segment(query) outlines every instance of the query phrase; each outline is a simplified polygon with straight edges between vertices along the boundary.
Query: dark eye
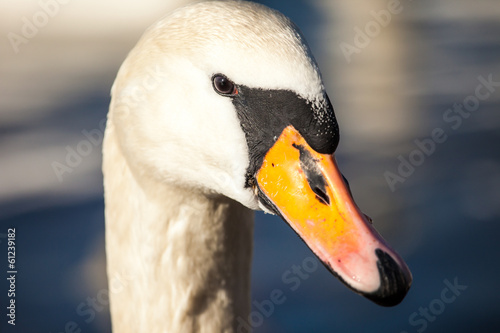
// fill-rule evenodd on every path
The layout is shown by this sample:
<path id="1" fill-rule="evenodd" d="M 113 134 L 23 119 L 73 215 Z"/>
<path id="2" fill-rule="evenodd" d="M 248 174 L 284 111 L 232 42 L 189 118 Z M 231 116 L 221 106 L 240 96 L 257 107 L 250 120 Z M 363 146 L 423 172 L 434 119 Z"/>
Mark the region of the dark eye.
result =
<path id="1" fill-rule="evenodd" d="M 214 89 L 220 94 L 225 95 L 237 95 L 238 91 L 234 83 L 222 74 L 217 74 L 212 77 L 213 85 Z"/>

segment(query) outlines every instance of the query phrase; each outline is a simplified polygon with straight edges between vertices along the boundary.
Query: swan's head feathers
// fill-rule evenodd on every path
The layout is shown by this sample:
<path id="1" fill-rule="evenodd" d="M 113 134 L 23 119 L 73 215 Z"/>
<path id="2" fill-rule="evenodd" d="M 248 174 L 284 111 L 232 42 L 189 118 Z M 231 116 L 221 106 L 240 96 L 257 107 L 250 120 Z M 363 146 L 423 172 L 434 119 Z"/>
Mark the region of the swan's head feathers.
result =
<path id="1" fill-rule="evenodd" d="M 315 112 L 314 117 L 321 119 L 328 103 L 318 68 L 305 41 L 296 26 L 285 16 L 264 6 L 248 2 L 217 2 L 200 3 L 180 9 L 162 19 L 148 29 L 122 65 L 112 90 L 113 99 L 110 117 L 111 121 L 120 124 L 117 131 L 126 156 L 133 156 L 130 160 L 137 173 L 154 175 L 158 180 L 191 186 L 200 186 L 232 198 L 251 208 L 257 208 L 256 196 L 251 188 L 245 187 L 247 171 L 250 161 L 247 141 L 231 97 L 220 96 L 214 89 L 212 79 L 215 74 L 222 74 L 237 85 L 264 91 L 288 91 L 298 96 L 309 105 L 311 114 Z"/>

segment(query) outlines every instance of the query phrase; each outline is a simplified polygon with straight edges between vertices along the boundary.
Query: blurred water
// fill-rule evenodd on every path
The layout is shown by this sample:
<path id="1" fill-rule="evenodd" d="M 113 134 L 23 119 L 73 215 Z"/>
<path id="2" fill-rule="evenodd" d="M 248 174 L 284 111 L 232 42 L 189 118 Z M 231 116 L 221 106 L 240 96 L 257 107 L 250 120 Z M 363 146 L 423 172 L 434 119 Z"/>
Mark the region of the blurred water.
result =
<path id="1" fill-rule="evenodd" d="M 301 27 L 317 58 L 340 123 L 342 137 L 337 156 L 360 207 L 374 218 L 374 223 L 389 242 L 405 257 L 414 275 L 414 284 L 403 304 L 393 308 L 381 308 L 347 290 L 320 265 L 293 290 L 282 274 L 313 256 L 290 228 L 278 218 L 258 213 L 256 222 L 252 297 L 257 303 L 266 300 L 274 289 L 281 289 L 287 299 L 257 326 L 254 332 L 494 332 L 500 329 L 497 302 L 500 292 L 497 282 L 500 250 L 496 237 L 500 232 L 500 153 L 498 146 L 500 135 L 500 93 L 497 88 L 472 111 L 452 122 L 444 119 L 447 110 L 475 95 L 481 77 L 500 82 L 500 8 L 496 1 L 402 1 L 403 11 L 348 63 L 338 45 L 343 42 L 353 43 L 354 27 L 362 27 L 373 19 L 369 11 L 387 8 L 387 2 L 319 1 L 261 1 L 287 14 Z M 100 142 L 91 145 L 90 151 L 74 169 L 58 178 L 53 168 L 53 162 L 63 162 L 68 152 L 87 139 L 83 131 L 95 133 L 98 138 L 109 101 L 109 90 L 119 65 L 158 9 L 147 15 L 124 37 L 119 31 L 77 36 L 55 32 L 65 19 L 62 13 L 15 55 L 5 38 L 1 44 L 0 155 L 0 255 L 6 254 L 6 228 L 16 227 L 18 272 L 16 286 L 17 324 L 14 330 L 1 315 L 0 332 L 63 332 L 72 321 L 84 332 L 110 332 L 107 307 L 96 307 L 94 316 L 80 314 L 89 298 L 98 298 L 106 287 Z M 397 173 L 399 154 L 407 159 L 418 148 L 414 141 L 427 139 L 437 127 L 447 136 L 404 182 L 397 183 L 393 192 L 384 177 L 386 171 Z M 447 281 L 452 282 L 467 286 L 450 304 L 440 301 Z M 6 308 L 6 279 L 0 285 L 0 308 Z M 1 25 L 4 33 L 18 30 L 19 21 L 11 18 L 12 26 Z M 32 13 L 38 6 L 34 1 L 20 16 Z M 421 312 L 430 307 L 428 318 Z M 120 15 L 127 12 L 125 4 Z"/>

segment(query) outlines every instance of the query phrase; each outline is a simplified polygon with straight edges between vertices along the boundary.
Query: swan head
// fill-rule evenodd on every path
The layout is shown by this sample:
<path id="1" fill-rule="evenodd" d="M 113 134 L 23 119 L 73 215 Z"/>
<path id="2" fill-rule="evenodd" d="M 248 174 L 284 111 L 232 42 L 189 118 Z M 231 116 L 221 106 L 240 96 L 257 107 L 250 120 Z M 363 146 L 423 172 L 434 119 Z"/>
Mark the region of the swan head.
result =
<path id="1" fill-rule="evenodd" d="M 237 1 L 197 3 L 178 10 L 159 21 L 148 29 L 121 67 L 112 90 L 112 99 L 108 123 L 116 133 L 120 147 L 134 176 L 148 179 L 159 186 L 169 184 L 213 195 L 224 195 L 254 210 L 260 209 L 281 216 L 298 234 L 331 272 L 350 288 L 381 305 L 393 306 L 402 300 L 411 284 L 411 273 L 399 255 L 389 247 L 354 203 L 347 184 L 337 167 L 333 155 L 339 141 L 339 130 L 332 106 L 325 90 L 318 67 L 303 37 L 295 25 L 285 16 L 262 5 Z"/>

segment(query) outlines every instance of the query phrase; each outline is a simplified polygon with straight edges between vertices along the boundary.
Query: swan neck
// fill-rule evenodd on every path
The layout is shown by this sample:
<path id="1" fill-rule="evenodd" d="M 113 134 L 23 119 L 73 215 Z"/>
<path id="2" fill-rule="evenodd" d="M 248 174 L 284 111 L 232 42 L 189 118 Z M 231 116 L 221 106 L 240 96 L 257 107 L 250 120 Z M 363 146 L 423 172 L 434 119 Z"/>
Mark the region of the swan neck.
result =
<path id="1" fill-rule="evenodd" d="M 163 184 L 159 185 L 133 175 L 121 151 L 110 126 L 106 131 L 103 149 L 103 166 L 105 189 L 106 246 L 110 295 L 110 306 L 113 332 L 235 332 L 242 317 L 246 319 L 250 309 L 250 271 L 253 229 L 253 213 L 235 201 L 219 196 L 208 196 L 198 191 Z"/>

